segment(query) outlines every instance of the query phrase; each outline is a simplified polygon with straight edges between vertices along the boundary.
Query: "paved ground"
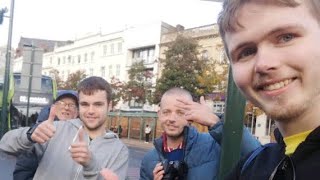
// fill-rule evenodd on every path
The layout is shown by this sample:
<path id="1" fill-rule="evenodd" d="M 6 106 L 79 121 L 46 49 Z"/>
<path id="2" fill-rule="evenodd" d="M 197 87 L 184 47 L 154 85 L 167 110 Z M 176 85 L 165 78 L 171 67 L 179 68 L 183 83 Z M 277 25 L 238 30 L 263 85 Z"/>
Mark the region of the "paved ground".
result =
<path id="1" fill-rule="evenodd" d="M 120 139 L 128 146 L 130 155 L 129 156 L 129 163 L 128 176 L 129 180 L 139 180 L 140 170 L 141 161 L 146 152 L 150 150 L 153 146 L 153 144 L 151 143 L 146 143 L 143 141 L 136 140 Z"/>
<path id="2" fill-rule="evenodd" d="M 139 173 L 141 161 L 145 153 L 150 150 L 153 146 L 152 143 L 145 143 L 142 141 L 136 140 L 132 140 L 124 139 L 123 137 L 122 141 L 128 146 L 130 155 L 129 156 L 129 163 L 128 176 L 129 180 L 135 180 L 139 179 Z M 11 156 L 5 154 L 0 152 L 0 180 L 11 180 L 13 179 L 12 175 L 13 169 L 15 165 L 16 160 L 15 157 Z"/>

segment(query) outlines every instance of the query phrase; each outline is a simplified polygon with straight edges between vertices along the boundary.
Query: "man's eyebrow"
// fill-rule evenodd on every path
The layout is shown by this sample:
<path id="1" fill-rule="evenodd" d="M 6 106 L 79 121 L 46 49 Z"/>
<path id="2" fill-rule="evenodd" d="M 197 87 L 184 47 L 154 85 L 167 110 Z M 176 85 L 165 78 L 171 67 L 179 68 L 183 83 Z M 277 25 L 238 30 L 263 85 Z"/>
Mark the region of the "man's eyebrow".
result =
<path id="1" fill-rule="evenodd" d="M 296 29 L 304 29 L 304 27 L 300 24 L 284 24 L 286 25 L 282 25 L 276 28 L 275 28 L 266 34 L 266 36 L 278 33 L 279 32 L 280 32 Z"/>

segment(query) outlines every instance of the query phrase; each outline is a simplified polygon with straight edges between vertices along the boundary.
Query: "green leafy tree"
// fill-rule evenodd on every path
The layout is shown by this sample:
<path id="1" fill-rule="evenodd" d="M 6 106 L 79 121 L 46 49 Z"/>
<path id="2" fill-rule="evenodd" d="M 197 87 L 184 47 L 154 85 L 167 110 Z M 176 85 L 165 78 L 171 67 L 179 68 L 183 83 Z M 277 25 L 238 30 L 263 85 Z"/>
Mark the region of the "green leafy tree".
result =
<path id="1" fill-rule="evenodd" d="M 204 67 L 203 68 L 202 73 L 197 76 L 198 84 L 199 84 L 197 90 L 196 90 L 198 95 L 202 95 L 209 94 L 215 91 L 218 92 L 225 92 L 226 90 L 228 71 L 228 65 L 226 64 L 217 64 L 216 62 L 211 60 L 204 63 Z"/>
<path id="2" fill-rule="evenodd" d="M 0 26 L 3 22 L 3 19 L 5 15 L 6 12 L 7 14 L 8 10 L 7 8 L 3 8 L 1 9 L 0 10 Z"/>
<path id="3" fill-rule="evenodd" d="M 55 78 L 58 90 L 59 89 L 64 89 L 65 84 L 64 83 L 64 82 L 59 75 L 59 71 L 57 69 L 53 69 L 49 71 L 49 72 L 53 78 Z"/>
<path id="4" fill-rule="evenodd" d="M 198 56 L 199 54 L 198 50 L 199 46 L 195 40 L 179 35 L 173 43 L 168 45 L 168 48 L 165 52 L 165 59 L 159 61 L 164 65 L 161 76 L 157 83 L 154 95 L 153 102 L 156 103 L 160 102 L 161 95 L 167 90 L 173 87 L 181 87 L 191 92 L 195 97 L 200 96 L 197 90 L 199 85 L 198 80 L 198 76 L 202 73 L 204 65 L 204 61 L 199 60 Z"/>
<path id="5" fill-rule="evenodd" d="M 112 77 L 111 80 L 110 84 L 112 88 L 112 108 L 113 108 L 118 104 L 121 99 L 122 98 L 124 89 L 125 83 L 121 82 L 118 78 Z"/>
<path id="6" fill-rule="evenodd" d="M 147 98 L 148 91 L 151 87 L 150 79 L 151 79 L 153 75 L 152 75 L 151 71 L 146 68 L 143 63 L 143 60 L 139 62 L 133 63 L 131 67 L 128 71 L 129 76 L 129 80 L 124 86 L 124 88 L 122 92 L 122 97 L 124 101 L 130 101 L 133 99 L 138 103 L 143 104 L 147 102 L 148 96 Z"/>
<path id="7" fill-rule="evenodd" d="M 77 86 L 80 81 L 85 78 L 86 78 L 86 75 L 84 70 L 79 70 L 75 72 L 70 74 L 67 79 L 63 88 L 64 89 L 77 90 Z"/>

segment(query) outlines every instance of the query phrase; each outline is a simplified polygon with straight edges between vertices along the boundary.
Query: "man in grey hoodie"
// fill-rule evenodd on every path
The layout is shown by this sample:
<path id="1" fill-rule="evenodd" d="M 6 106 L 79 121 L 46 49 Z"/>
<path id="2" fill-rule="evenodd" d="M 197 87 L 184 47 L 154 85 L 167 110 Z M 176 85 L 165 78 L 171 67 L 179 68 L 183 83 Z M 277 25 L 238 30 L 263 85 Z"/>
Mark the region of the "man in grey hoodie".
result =
<path id="1" fill-rule="evenodd" d="M 117 135 L 109 131 L 105 132 L 105 123 L 109 109 L 109 104 L 111 100 L 111 87 L 103 78 L 97 77 L 89 77 L 80 82 L 78 86 L 79 100 L 79 113 L 80 119 L 76 119 L 63 122 L 61 121 L 53 121 L 55 114 L 55 107 L 51 108 L 50 115 L 48 120 L 30 129 L 24 128 L 13 130 L 6 133 L 0 142 L 0 150 L 10 154 L 16 155 L 31 148 L 33 145 L 40 160 L 38 168 L 34 177 L 35 180 L 40 179 L 52 180 L 55 179 L 103 179 L 99 172 L 104 168 L 111 170 L 121 179 L 125 179 L 127 173 L 128 163 L 128 148 L 118 139 Z"/>

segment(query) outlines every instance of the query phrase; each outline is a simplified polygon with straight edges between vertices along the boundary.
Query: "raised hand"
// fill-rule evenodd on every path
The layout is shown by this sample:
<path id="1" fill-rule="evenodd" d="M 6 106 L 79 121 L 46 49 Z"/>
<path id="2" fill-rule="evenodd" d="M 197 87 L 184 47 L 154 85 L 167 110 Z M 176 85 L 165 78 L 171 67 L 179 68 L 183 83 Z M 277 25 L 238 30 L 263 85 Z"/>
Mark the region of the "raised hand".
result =
<path id="1" fill-rule="evenodd" d="M 180 102 L 177 106 L 185 111 L 185 116 L 186 120 L 199 123 L 199 124 L 211 127 L 219 121 L 219 119 L 212 111 L 212 110 L 206 103 L 203 96 L 201 96 L 200 99 L 200 103 L 192 101 L 193 100 L 188 100 L 180 98 L 177 99 L 178 102 Z"/>
<path id="2" fill-rule="evenodd" d="M 89 164 L 91 159 L 92 155 L 88 147 L 88 143 L 85 141 L 84 136 L 85 133 L 83 128 L 80 128 L 78 131 L 78 141 L 72 143 L 70 149 L 71 155 L 74 161 L 75 161 L 83 166 L 85 166 Z"/>
<path id="3" fill-rule="evenodd" d="M 39 124 L 32 134 L 31 137 L 31 138 L 33 141 L 41 144 L 46 142 L 51 138 L 52 138 L 55 133 L 56 129 L 53 123 L 56 114 L 56 110 L 54 105 L 52 105 L 50 109 L 50 113 L 48 118 L 49 119 Z"/>
<path id="4" fill-rule="evenodd" d="M 106 168 L 104 168 L 104 169 L 100 171 L 100 173 L 104 179 L 105 180 L 118 180 L 119 178 L 114 172 Z"/>

